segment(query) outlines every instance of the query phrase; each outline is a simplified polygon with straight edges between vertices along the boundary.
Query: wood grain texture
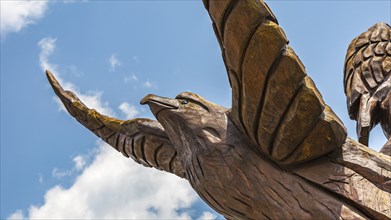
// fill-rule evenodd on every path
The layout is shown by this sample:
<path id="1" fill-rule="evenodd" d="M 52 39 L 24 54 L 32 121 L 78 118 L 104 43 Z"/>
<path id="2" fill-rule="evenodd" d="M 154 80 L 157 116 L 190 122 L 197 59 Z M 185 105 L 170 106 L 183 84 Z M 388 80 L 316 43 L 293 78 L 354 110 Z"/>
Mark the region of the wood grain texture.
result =
<path id="1" fill-rule="evenodd" d="M 269 7 L 263 1 L 245 0 L 233 0 L 229 1 L 204 1 L 215 28 L 217 37 L 222 49 L 223 59 L 227 69 L 232 89 L 232 107 L 230 116 L 234 122 L 256 145 L 260 151 L 278 163 L 285 165 L 299 164 L 328 153 L 341 146 L 346 138 L 346 132 L 344 126 L 331 109 L 327 107 L 315 85 L 306 73 L 304 66 L 292 49 L 288 45 L 288 40 Z M 327 126 L 330 129 L 321 129 L 320 124 Z"/>
<path id="2" fill-rule="evenodd" d="M 352 201 L 356 202 L 358 206 L 366 212 L 370 214 L 376 219 L 385 219 L 390 218 L 391 214 L 391 157 L 376 152 L 348 138 L 343 147 L 324 157 L 293 169 L 294 172 L 312 182 L 331 191 L 336 193 L 348 201 Z"/>

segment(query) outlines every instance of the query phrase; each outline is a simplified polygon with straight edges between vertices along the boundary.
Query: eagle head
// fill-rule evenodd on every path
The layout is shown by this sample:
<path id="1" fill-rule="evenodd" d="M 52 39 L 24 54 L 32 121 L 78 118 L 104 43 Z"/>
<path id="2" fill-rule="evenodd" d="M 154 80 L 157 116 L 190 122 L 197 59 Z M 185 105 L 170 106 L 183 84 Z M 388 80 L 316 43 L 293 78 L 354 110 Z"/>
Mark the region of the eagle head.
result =
<path id="1" fill-rule="evenodd" d="M 225 139 L 227 123 L 227 117 L 226 113 L 228 109 L 210 102 L 204 99 L 198 95 L 190 92 L 182 92 L 173 99 L 158 96 L 151 94 L 144 97 L 140 102 L 142 104 L 148 104 L 155 117 L 161 123 L 171 140 L 174 144 L 178 153 L 186 157 L 200 150 L 208 150 L 208 147 L 215 146 Z"/>

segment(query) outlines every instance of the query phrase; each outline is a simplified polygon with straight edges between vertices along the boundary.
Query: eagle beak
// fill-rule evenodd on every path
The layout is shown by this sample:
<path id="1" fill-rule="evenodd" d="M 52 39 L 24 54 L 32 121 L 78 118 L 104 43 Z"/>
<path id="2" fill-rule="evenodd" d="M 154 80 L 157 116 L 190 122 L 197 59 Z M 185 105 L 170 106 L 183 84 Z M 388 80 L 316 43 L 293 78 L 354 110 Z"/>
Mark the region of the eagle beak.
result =
<path id="1" fill-rule="evenodd" d="M 140 104 L 145 105 L 143 104 L 148 104 L 151 110 L 157 119 L 157 117 L 158 113 L 163 110 L 168 109 L 176 109 L 179 107 L 179 103 L 178 100 L 174 99 L 167 98 L 158 96 L 151 94 L 150 94 L 146 96 L 140 101 Z"/>

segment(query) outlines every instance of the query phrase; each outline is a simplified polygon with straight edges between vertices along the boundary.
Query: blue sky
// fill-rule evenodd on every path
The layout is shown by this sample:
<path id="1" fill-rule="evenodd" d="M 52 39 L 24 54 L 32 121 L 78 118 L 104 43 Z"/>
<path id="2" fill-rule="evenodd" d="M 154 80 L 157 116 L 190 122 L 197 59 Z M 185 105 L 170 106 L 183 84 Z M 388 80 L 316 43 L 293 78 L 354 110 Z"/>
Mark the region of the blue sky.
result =
<path id="1" fill-rule="evenodd" d="M 122 119 L 137 117 L 153 117 L 148 108 L 138 104 L 141 98 L 149 92 L 173 98 L 182 91 L 193 91 L 213 102 L 229 107 L 231 94 L 219 47 L 211 26 L 211 22 L 201 1 L 49 1 L 10 2 L 1 0 L 1 219 L 16 218 L 214 218 L 219 216 L 201 201 L 186 182 L 172 175 L 143 167 L 127 159 L 101 142 L 63 111 L 47 82 L 43 69 L 50 68 L 67 88 L 74 89 L 86 104 L 103 112 Z M 351 40 L 379 21 L 391 23 L 391 1 L 267 1 L 288 36 L 291 45 L 301 59 L 326 101 L 343 121 L 351 137 L 355 138 L 355 123 L 348 118 L 342 81 L 344 60 L 347 47 Z M 370 146 L 378 150 L 386 141 L 380 129 L 376 128 L 371 134 Z"/>

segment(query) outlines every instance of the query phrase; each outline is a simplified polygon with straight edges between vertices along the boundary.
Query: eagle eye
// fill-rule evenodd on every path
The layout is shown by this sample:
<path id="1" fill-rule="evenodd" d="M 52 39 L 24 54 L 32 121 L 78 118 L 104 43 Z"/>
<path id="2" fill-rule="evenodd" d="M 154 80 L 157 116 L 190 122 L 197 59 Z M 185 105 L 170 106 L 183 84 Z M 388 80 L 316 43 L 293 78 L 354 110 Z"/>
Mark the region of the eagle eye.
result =
<path id="1" fill-rule="evenodd" d="M 182 104 L 187 104 L 188 102 L 188 101 L 184 99 L 180 99 L 179 102 Z"/>

